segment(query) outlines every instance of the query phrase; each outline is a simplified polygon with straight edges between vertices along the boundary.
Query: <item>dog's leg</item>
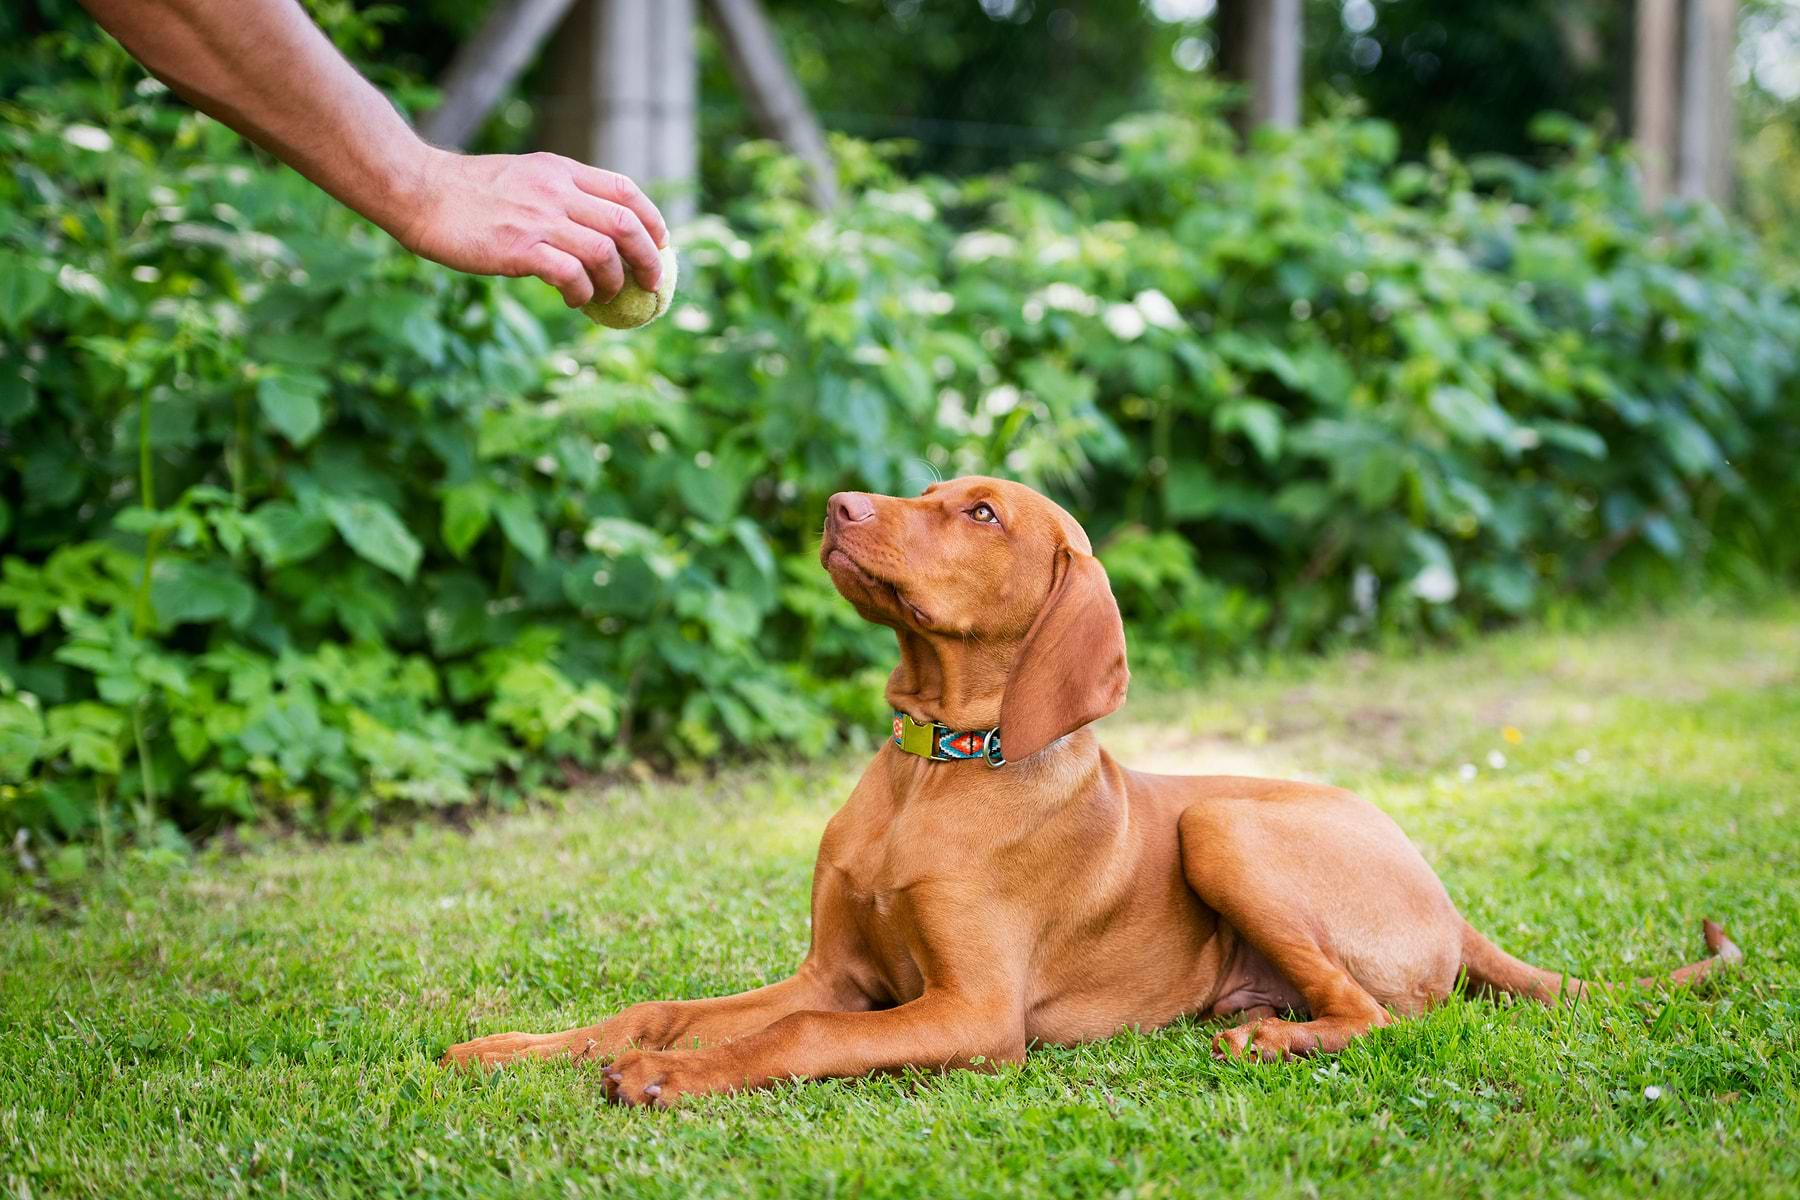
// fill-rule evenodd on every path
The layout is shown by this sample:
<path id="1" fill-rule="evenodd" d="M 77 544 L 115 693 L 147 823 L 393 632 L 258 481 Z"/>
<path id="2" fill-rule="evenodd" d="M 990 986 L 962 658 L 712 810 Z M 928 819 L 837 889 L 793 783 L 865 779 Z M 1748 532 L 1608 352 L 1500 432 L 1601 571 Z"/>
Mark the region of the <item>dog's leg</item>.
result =
<path id="1" fill-rule="evenodd" d="M 662 1049 L 668 1046 L 716 1043 L 754 1032 L 796 1011 L 866 1008 L 869 1001 L 853 989 L 829 981 L 805 967 L 793 977 L 756 990 L 724 997 L 679 1001 L 654 1001 L 635 1004 L 599 1024 L 543 1035 L 513 1032 L 491 1035 L 450 1047 L 441 1059 L 444 1066 L 490 1066 L 525 1057 L 551 1058 L 606 1059 L 630 1047 Z"/>
<path id="2" fill-rule="evenodd" d="M 1269 1059 L 1340 1050 L 1353 1038 L 1390 1021 L 1389 1011 L 1416 1014 L 1450 994 L 1459 965 L 1462 923 L 1430 868 L 1385 814 L 1352 795 L 1333 789 L 1296 785 L 1290 790 L 1258 798 L 1216 798 L 1188 808 L 1179 819 L 1183 872 L 1194 892 L 1252 947 L 1295 993 L 1310 1019 L 1298 1022 L 1269 1017 L 1220 1033 L 1214 1051 Z"/>
<path id="3" fill-rule="evenodd" d="M 1300 1023 L 1269 1015 L 1247 1020 L 1218 1034 L 1213 1041 L 1214 1057 L 1236 1057 L 1250 1054 L 1265 1061 L 1340 1051 L 1352 1039 L 1391 1021 L 1387 1011 L 1339 966 L 1329 960 L 1319 946 L 1299 930 L 1270 928 L 1259 929 L 1260 937 L 1239 930 L 1256 945 L 1305 998 L 1312 1019 Z"/>
<path id="4" fill-rule="evenodd" d="M 1026 1048 L 1023 1017 L 1012 999 L 999 993 L 984 1001 L 942 990 L 928 991 L 924 997 L 892 1009 L 857 1012 L 796 1012 L 745 1038 L 696 1050 L 626 1051 L 604 1070 L 609 1098 L 619 1103 L 670 1107 L 680 1096 L 766 1086 L 781 1079 L 849 1077 L 913 1067 L 933 1071 L 1022 1061 Z"/>

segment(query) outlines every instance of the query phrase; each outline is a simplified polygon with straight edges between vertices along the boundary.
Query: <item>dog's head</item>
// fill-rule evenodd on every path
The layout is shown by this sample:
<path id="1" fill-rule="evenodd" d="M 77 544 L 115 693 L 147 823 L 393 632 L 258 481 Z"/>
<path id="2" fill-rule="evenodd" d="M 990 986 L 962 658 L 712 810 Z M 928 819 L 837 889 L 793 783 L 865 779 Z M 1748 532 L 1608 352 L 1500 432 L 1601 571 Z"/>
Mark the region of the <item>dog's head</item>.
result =
<path id="1" fill-rule="evenodd" d="M 1122 623 L 1106 575 L 1080 525 L 1058 505 L 1022 484 L 985 477 L 967 477 L 931 485 L 913 499 L 840 492 L 828 501 L 820 558 L 838 590 L 864 618 L 896 630 L 902 659 L 889 682 L 888 699 L 895 708 L 963 730 L 1000 725 L 1006 757 L 1015 762 L 1116 709 L 1124 700 L 1128 678 Z"/>

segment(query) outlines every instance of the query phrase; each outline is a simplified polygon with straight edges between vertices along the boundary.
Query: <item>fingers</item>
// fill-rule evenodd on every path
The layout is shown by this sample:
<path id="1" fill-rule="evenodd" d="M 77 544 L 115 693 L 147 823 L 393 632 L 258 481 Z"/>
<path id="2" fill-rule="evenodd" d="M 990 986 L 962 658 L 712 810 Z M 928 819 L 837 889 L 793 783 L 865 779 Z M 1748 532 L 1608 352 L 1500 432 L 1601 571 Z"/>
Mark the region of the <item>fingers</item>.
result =
<path id="1" fill-rule="evenodd" d="M 667 247 L 669 239 L 669 231 L 659 210 L 633 181 L 624 175 L 578 163 L 572 163 L 576 183 L 585 193 L 622 206 L 634 213 L 656 248 Z"/>
<path id="2" fill-rule="evenodd" d="M 582 225 L 611 240 L 632 272 L 639 285 L 647 290 L 654 290 L 660 281 L 661 259 L 655 243 L 639 217 L 633 210 L 621 204 L 596 198 L 582 191 L 569 201 L 570 216 Z"/>
<path id="3" fill-rule="evenodd" d="M 595 286 L 583 262 L 571 253 L 545 242 L 539 242 L 527 253 L 522 264 L 522 269 L 508 274 L 535 276 L 556 289 L 570 308 L 579 308 L 594 298 Z"/>
<path id="4" fill-rule="evenodd" d="M 609 301 L 617 295 L 625 281 L 624 269 L 617 246 L 611 237 L 598 233 L 586 226 L 572 221 L 551 236 L 551 243 L 579 261 L 592 284 L 592 299 L 601 302 Z"/>

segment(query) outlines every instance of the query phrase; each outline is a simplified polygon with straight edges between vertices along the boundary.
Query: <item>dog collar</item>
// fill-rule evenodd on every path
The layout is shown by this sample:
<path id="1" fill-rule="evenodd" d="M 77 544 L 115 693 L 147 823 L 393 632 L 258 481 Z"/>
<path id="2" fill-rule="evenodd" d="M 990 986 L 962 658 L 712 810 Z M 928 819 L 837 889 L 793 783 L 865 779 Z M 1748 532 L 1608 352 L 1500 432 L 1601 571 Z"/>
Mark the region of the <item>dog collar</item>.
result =
<path id="1" fill-rule="evenodd" d="M 1002 754 L 999 727 L 976 731 L 954 731 L 941 724 L 916 722 L 909 714 L 897 711 L 893 715 L 893 743 L 905 752 L 936 761 L 960 761 L 983 759 L 991 767 L 1005 766 L 1007 761 Z"/>

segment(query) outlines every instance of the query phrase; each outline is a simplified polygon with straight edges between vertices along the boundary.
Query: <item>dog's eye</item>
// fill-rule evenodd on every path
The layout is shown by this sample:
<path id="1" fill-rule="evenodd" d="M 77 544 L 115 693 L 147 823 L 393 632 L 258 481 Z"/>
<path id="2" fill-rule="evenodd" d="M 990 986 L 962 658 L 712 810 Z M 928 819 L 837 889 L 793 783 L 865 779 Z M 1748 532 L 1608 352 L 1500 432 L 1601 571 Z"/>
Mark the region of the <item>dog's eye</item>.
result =
<path id="1" fill-rule="evenodd" d="M 980 523 L 997 523 L 997 517 L 992 508 L 987 503 L 980 503 L 968 511 L 971 518 Z"/>

